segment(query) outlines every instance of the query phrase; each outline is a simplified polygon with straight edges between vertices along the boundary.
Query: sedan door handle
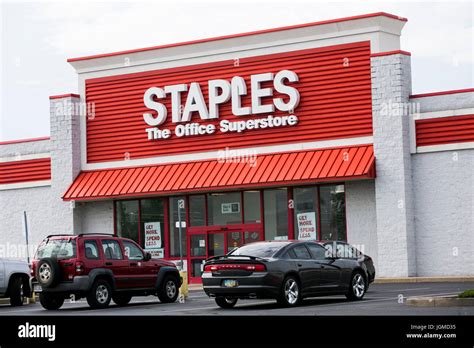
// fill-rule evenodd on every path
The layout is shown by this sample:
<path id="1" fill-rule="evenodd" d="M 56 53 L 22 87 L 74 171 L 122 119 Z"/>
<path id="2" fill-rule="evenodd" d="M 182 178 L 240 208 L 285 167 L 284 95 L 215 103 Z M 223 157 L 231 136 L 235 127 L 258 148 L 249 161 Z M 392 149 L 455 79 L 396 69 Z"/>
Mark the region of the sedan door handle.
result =
<path id="1" fill-rule="evenodd" d="M 105 265 L 108 266 L 112 266 L 112 262 L 106 262 Z"/>
<path id="2" fill-rule="evenodd" d="M 133 262 L 134 263 L 130 263 L 130 266 L 137 266 L 137 263 Z"/>
<path id="3" fill-rule="evenodd" d="M 302 264 L 300 263 L 297 264 L 298 267 L 302 267 Z"/>

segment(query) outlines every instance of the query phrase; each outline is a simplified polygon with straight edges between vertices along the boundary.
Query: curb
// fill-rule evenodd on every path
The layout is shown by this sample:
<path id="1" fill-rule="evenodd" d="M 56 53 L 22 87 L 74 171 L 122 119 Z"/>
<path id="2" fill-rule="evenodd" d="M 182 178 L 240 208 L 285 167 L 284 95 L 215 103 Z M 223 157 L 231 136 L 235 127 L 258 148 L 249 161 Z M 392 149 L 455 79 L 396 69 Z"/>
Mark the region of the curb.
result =
<path id="1" fill-rule="evenodd" d="M 444 276 L 442 277 L 407 277 L 385 278 L 377 278 L 374 280 L 374 284 L 402 283 L 413 283 L 436 282 L 474 282 L 474 276 Z"/>
<path id="2" fill-rule="evenodd" d="M 451 297 L 445 296 L 447 297 L 408 297 L 406 301 L 407 305 L 419 307 L 455 307 L 474 306 L 474 298 L 462 298 L 450 296 Z"/>

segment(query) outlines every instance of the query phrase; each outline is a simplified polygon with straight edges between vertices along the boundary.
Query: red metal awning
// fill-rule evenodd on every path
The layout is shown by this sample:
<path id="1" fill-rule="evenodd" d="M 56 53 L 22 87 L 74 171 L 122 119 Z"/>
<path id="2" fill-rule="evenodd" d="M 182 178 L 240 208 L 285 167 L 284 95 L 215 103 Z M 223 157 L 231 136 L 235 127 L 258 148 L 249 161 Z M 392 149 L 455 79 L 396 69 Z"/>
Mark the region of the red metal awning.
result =
<path id="1" fill-rule="evenodd" d="M 369 179 L 375 177 L 375 161 L 372 144 L 357 146 L 260 155 L 256 159 L 254 167 L 247 163 L 232 163 L 215 160 L 210 160 L 115 169 L 109 169 L 81 172 L 63 196 L 63 200 L 93 200 L 111 198 L 135 197 L 153 195 L 167 195 L 179 193 L 203 192 L 290 185 L 301 185 L 322 182 L 338 182 L 357 179 Z"/>

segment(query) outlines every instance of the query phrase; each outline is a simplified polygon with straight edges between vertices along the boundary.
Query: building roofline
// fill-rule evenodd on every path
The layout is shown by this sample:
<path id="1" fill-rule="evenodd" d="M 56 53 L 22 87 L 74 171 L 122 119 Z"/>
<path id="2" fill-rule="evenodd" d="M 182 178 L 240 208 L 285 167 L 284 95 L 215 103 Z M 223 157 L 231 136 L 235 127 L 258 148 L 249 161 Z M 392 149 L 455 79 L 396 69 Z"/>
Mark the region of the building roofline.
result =
<path id="1" fill-rule="evenodd" d="M 80 96 L 79 94 L 69 93 L 70 94 L 54 95 L 49 97 L 50 100 L 55 99 L 59 99 L 71 97 L 78 98 L 80 98 Z"/>
<path id="2" fill-rule="evenodd" d="M 466 88 L 468 89 L 451 90 L 435 92 L 432 92 L 420 94 L 415 94 L 410 96 L 410 98 L 415 98 L 430 97 L 442 95 L 456 94 L 461 93 L 465 93 L 474 92 L 474 88 Z"/>
<path id="3" fill-rule="evenodd" d="M 50 140 L 50 138 L 48 135 L 47 137 L 43 137 L 31 138 L 19 139 L 6 141 L 2 141 L 1 140 L 0 145 L 6 145 L 20 143 L 32 142 L 39 141 Z"/>
<path id="4" fill-rule="evenodd" d="M 407 22 L 406 18 L 383 12 L 366 14 L 321 21 L 288 26 L 274 28 L 248 32 L 215 37 L 182 42 L 162 45 L 114 52 L 102 54 L 78 57 L 67 59 L 67 62 L 72 62 L 95 59 L 121 55 L 167 48 L 189 45 L 209 42 L 229 39 L 248 36 L 282 31 L 301 28 L 348 21 L 367 18 L 382 16 L 401 21 Z"/>

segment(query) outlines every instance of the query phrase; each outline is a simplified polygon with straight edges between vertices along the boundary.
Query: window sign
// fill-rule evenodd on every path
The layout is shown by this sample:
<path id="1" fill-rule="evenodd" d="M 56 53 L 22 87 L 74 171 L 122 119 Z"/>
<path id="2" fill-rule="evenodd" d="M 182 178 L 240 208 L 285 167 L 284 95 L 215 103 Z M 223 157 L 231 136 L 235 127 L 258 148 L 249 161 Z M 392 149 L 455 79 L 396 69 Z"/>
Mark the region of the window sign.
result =
<path id="1" fill-rule="evenodd" d="M 313 211 L 308 213 L 303 213 L 297 214 L 298 236 L 298 240 L 317 240 L 316 215 Z"/>
<path id="2" fill-rule="evenodd" d="M 145 224 L 145 250 L 150 251 L 148 250 L 158 249 L 162 247 L 162 242 L 161 231 L 160 222 L 149 222 Z"/>
<path id="3" fill-rule="evenodd" d="M 235 202 L 231 203 L 222 203 L 221 206 L 221 212 L 222 214 L 226 214 L 239 213 L 240 211 L 240 203 L 238 202 Z"/>

